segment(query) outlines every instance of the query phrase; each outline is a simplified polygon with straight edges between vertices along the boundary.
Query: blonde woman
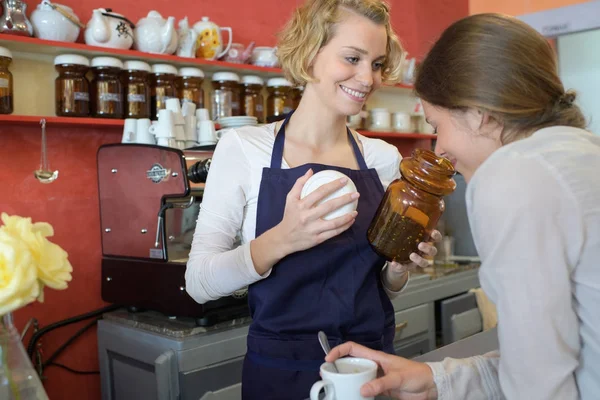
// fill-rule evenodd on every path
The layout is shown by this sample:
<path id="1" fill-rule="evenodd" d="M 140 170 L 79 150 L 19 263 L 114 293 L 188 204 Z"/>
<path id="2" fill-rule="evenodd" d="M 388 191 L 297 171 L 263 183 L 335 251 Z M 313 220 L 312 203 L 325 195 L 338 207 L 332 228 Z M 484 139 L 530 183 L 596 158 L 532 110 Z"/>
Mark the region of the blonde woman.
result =
<path id="1" fill-rule="evenodd" d="M 306 87 L 299 107 L 282 122 L 232 130 L 222 137 L 214 154 L 186 272 L 186 286 L 190 295 L 200 303 L 226 296 L 249 284 L 249 303 L 253 320 L 249 330 L 242 385 L 244 399 L 306 399 L 312 384 L 319 379 L 318 371 L 323 355 L 317 339 L 317 331 L 325 331 L 333 346 L 347 340 L 355 340 L 370 348 L 393 352 L 394 314 L 390 298 L 397 294 L 407 282 L 409 268 L 426 264 L 419 254 L 412 254 L 412 265 L 386 264 L 372 250 L 366 238 L 366 231 L 388 184 L 399 176 L 400 155 L 396 148 L 382 141 L 364 137 L 346 128 L 346 117 L 360 112 L 367 99 L 383 82 L 397 80 L 403 51 L 391 28 L 388 5 L 379 0 L 309 0 L 295 12 L 282 32 L 278 46 L 278 55 L 288 80 Z M 320 200 L 346 184 L 344 180 L 328 184 L 302 200 L 300 195 L 303 185 L 313 174 L 323 170 L 337 170 L 350 177 L 359 192 L 317 205 Z M 358 211 L 332 220 L 323 220 L 323 216 L 343 205 L 358 200 Z M 421 243 L 420 250 L 426 254 L 435 254 L 435 248 L 430 243 Z M 231 250 L 237 231 L 241 232 L 242 246 Z"/>
<path id="2" fill-rule="evenodd" d="M 438 131 L 437 152 L 453 161 L 468 182 L 467 209 L 475 243 L 482 260 L 479 274 L 482 287 L 497 307 L 499 351 L 465 359 L 447 359 L 442 362 L 424 364 L 377 352 L 349 342 L 333 350 L 329 361 L 348 354 L 375 359 L 386 375 L 362 388 L 365 396 L 386 393 L 400 399 L 525 399 L 590 400 L 600 398 L 600 180 L 600 138 L 585 130 L 586 123 L 571 91 L 566 91 L 557 74 L 556 56 L 545 38 L 528 25 L 512 17 L 493 14 L 480 14 L 460 20 L 446 30 L 422 63 L 416 79 L 416 92 L 423 99 L 426 118 Z"/>

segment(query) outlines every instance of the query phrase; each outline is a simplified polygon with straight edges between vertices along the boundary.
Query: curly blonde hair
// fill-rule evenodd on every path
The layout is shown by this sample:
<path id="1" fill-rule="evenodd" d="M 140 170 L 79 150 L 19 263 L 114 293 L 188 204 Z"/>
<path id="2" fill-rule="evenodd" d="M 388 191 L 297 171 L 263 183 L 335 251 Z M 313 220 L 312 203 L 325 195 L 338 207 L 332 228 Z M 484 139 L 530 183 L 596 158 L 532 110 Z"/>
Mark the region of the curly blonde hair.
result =
<path id="1" fill-rule="evenodd" d="M 400 41 L 392 29 L 390 19 L 390 6 L 382 0 L 307 0 L 305 4 L 295 10 L 293 15 L 280 33 L 277 54 L 287 79 L 295 85 L 301 86 L 314 80 L 309 71 L 311 65 L 319 50 L 328 43 L 334 34 L 335 25 L 343 20 L 343 10 L 354 12 L 365 17 L 376 24 L 385 26 L 387 35 L 386 57 L 382 71 L 382 80 L 386 83 L 394 83 L 400 80 L 403 60 L 405 54 Z"/>

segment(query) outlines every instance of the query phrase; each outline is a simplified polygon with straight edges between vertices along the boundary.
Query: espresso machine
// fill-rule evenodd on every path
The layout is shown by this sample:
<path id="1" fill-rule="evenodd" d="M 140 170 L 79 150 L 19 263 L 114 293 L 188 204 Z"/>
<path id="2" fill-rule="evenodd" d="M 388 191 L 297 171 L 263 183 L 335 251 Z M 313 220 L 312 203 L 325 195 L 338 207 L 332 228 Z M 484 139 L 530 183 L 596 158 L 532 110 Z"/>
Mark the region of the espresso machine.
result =
<path id="1" fill-rule="evenodd" d="M 102 276 L 101 293 L 104 301 L 125 306 L 132 312 L 152 310 L 174 317 L 190 317 L 195 319 L 198 325 L 205 326 L 249 315 L 245 290 L 240 290 L 233 295 L 200 305 L 187 294 L 185 287 L 185 272 L 206 179 L 214 147 L 206 150 L 202 148 L 183 150 L 159 146 L 139 144 L 108 144 L 100 147 L 97 154 L 101 235 L 102 239 Z"/>

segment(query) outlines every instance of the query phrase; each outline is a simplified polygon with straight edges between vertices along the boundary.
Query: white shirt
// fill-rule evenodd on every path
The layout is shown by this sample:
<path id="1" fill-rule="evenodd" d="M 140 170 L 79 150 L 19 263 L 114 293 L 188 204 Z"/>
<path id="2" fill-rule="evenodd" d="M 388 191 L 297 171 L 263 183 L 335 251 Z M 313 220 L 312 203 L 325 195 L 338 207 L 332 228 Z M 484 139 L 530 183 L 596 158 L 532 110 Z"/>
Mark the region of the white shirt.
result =
<path id="1" fill-rule="evenodd" d="M 263 168 L 270 167 L 271 157 L 275 136 L 275 123 L 262 126 L 234 129 L 230 130 L 222 136 L 213 155 L 194 235 L 185 276 L 187 293 L 199 303 L 230 295 L 234 292 L 267 277 L 270 271 L 261 277 L 256 271 L 250 253 L 250 241 L 255 238 L 257 204 Z M 381 140 L 357 135 L 363 147 L 365 161 L 368 167 L 376 169 L 384 189 L 399 176 L 400 155 L 397 148 Z M 236 248 L 234 244 L 239 234 L 242 245 Z M 284 159 L 281 168 L 290 168 Z M 393 296 L 400 292 L 388 291 L 388 295 Z"/>
<path id="2" fill-rule="evenodd" d="M 600 398 L 600 138 L 580 129 L 565 127 L 553 127 L 537 131 L 533 136 L 504 146 L 489 157 L 475 173 L 467 189 L 466 202 L 473 235 L 482 263 L 479 274 L 482 288 L 497 306 L 499 319 L 498 328 L 500 351 L 463 360 L 447 359 L 440 363 L 430 363 L 441 400 L 460 399 L 520 399 L 594 400 Z"/>

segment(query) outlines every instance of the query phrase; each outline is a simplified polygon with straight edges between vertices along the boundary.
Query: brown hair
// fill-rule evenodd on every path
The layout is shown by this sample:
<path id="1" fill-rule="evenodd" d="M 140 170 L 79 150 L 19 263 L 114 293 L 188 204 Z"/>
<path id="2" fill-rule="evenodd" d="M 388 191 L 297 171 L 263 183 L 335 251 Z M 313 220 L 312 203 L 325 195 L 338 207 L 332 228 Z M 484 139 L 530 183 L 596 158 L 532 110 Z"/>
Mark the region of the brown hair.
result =
<path id="1" fill-rule="evenodd" d="M 557 73 L 557 61 L 554 51 L 546 39 L 531 27 L 518 19 L 498 14 L 478 14 L 459 20 L 444 31 L 417 70 L 415 92 L 422 99 L 436 106 L 454 110 L 478 109 L 489 113 L 491 117 L 503 125 L 501 141 L 505 144 L 527 136 L 544 127 L 562 125 L 584 128 L 586 121 L 578 106 L 574 104 L 576 94 L 572 91 L 566 91 Z"/>
<path id="2" fill-rule="evenodd" d="M 385 26 L 387 35 L 386 57 L 382 71 L 382 78 L 385 83 L 392 83 L 398 81 L 401 76 L 402 61 L 404 56 L 404 52 L 400 43 L 391 26 L 390 20 L 389 7 L 384 1 L 378 0 L 307 0 L 305 4 L 295 10 L 293 16 L 287 23 L 279 35 L 277 54 L 287 79 L 296 85 L 303 85 L 313 80 L 309 70 L 312 62 L 320 49 L 328 43 L 335 33 L 335 25 L 344 19 L 342 11 L 351 11 L 367 18 L 377 24 Z"/>

